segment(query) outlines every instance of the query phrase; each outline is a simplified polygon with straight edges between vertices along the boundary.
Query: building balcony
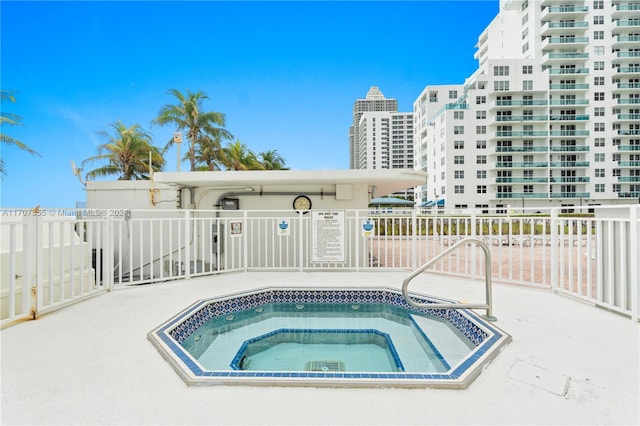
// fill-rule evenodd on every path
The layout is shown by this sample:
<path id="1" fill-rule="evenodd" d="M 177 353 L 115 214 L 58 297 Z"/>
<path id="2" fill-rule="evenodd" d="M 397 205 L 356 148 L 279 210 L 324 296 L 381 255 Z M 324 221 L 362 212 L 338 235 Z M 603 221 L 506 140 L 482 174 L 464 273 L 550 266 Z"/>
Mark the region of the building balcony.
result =
<path id="1" fill-rule="evenodd" d="M 618 16 L 622 15 L 623 16 L 630 12 L 632 13 L 636 11 L 640 11 L 640 4 L 638 3 L 628 3 L 626 4 L 618 4 L 614 5 L 614 12 L 611 14 L 614 16 Z"/>
<path id="2" fill-rule="evenodd" d="M 549 103 L 551 105 L 556 105 L 560 106 L 569 105 L 589 105 L 589 100 L 587 99 L 562 99 L 558 100 L 550 100 Z"/>
<path id="3" fill-rule="evenodd" d="M 552 121 L 585 121 L 589 120 L 589 115 L 575 115 L 562 114 L 558 115 L 552 115 L 548 117 Z"/>
<path id="4" fill-rule="evenodd" d="M 549 194 L 551 198 L 590 198 L 590 193 L 588 192 L 553 192 Z"/>
<path id="5" fill-rule="evenodd" d="M 518 116 L 506 116 L 496 116 L 496 122 L 511 122 L 532 121 L 548 121 L 548 115 L 540 115 Z"/>
<path id="6" fill-rule="evenodd" d="M 547 152 L 549 147 L 543 146 L 504 146 L 496 147 L 495 152 L 501 153 L 508 152 Z"/>
<path id="7" fill-rule="evenodd" d="M 628 19 L 626 20 L 615 20 L 614 22 L 616 27 L 635 27 L 640 28 L 640 19 Z"/>
<path id="8" fill-rule="evenodd" d="M 585 74 L 589 74 L 589 68 L 559 68 L 555 69 L 548 69 L 549 74 L 552 75 L 566 75 Z"/>
<path id="9" fill-rule="evenodd" d="M 495 183 L 548 183 L 548 177 L 533 177 L 529 178 L 519 177 L 496 177 Z"/>
<path id="10" fill-rule="evenodd" d="M 541 19 L 545 21 L 574 18 L 579 19 L 583 18 L 589 10 L 588 6 L 577 5 L 579 6 L 557 6 L 547 7 L 542 10 Z"/>
<path id="11" fill-rule="evenodd" d="M 570 48 L 583 48 L 589 44 L 589 37 L 549 37 L 544 39 L 541 46 L 543 50 L 547 50 L 553 48 L 561 48 L 565 49 Z"/>
<path id="12" fill-rule="evenodd" d="M 632 167 L 637 168 L 635 167 L 640 167 L 640 161 L 621 161 L 623 160 L 619 161 L 618 160 L 617 165 L 620 167 Z"/>
<path id="13" fill-rule="evenodd" d="M 590 177 L 584 176 L 575 176 L 571 177 L 552 177 L 548 180 L 552 183 L 586 183 L 590 182 Z"/>
<path id="14" fill-rule="evenodd" d="M 496 137 L 547 137 L 549 132 L 545 131 L 496 131 L 495 134 Z"/>
<path id="15" fill-rule="evenodd" d="M 640 151 L 640 145 L 618 145 L 618 150 L 621 151 Z"/>
<path id="16" fill-rule="evenodd" d="M 490 103 L 490 108 L 503 107 L 518 107 L 522 106 L 526 107 L 539 106 L 547 106 L 549 102 L 545 99 L 541 99 L 537 100 L 497 100 Z"/>
<path id="17" fill-rule="evenodd" d="M 621 52 L 616 52 L 615 58 L 636 58 L 640 57 L 640 52 L 633 51 L 629 51 L 625 52 L 626 51 L 619 51 Z"/>
<path id="18" fill-rule="evenodd" d="M 541 198 L 545 199 L 548 198 L 548 193 L 521 192 L 520 193 L 514 192 L 501 192 L 496 193 L 496 198 L 507 199 L 513 199 L 532 198 L 536 198 L 540 199 Z"/>
<path id="19" fill-rule="evenodd" d="M 556 131 L 551 131 L 549 132 L 550 136 L 562 136 L 560 137 L 569 136 L 585 136 L 583 137 L 589 136 L 589 131 L 587 130 L 560 130 Z"/>
<path id="20" fill-rule="evenodd" d="M 562 145 L 558 146 L 552 146 L 548 149 L 552 152 L 587 152 L 590 150 L 590 146 L 573 145 Z"/>
<path id="21" fill-rule="evenodd" d="M 561 161 L 553 162 L 553 161 L 549 163 L 551 168 L 584 168 L 589 167 L 590 163 L 589 161 Z"/>
<path id="22" fill-rule="evenodd" d="M 631 91 L 635 92 L 639 90 L 640 88 L 640 83 L 617 83 L 614 92 L 627 91 Z"/>
<path id="23" fill-rule="evenodd" d="M 625 121 L 629 120 L 634 121 L 640 121 L 640 114 L 618 114 L 616 118 L 617 118 L 618 121 Z"/>
<path id="24" fill-rule="evenodd" d="M 630 104 L 640 104 L 640 98 L 621 98 L 616 101 L 618 102 L 616 103 L 625 105 Z"/>
<path id="25" fill-rule="evenodd" d="M 496 162 L 495 168 L 537 168 L 548 167 L 549 162 L 543 161 L 536 162 Z"/>
<path id="26" fill-rule="evenodd" d="M 585 91 L 589 89 L 589 84 L 583 83 L 585 84 L 550 84 L 549 87 L 550 90 L 573 91 Z"/>
<path id="27" fill-rule="evenodd" d="M 573 59 L 582 61 L 589 58 L 589 54 L 585 52 L 565 53 L 561 53 L 552 51 L 547 53 L 543 53 L 543 57 L 545 61 L 558 60 L 566 61 L 569 60 L 569 61 Z"/>
<path id="28" fill-rule="evenodd" d="M 640 73 L 640 67 L 619 67 L 617 68 L 616 69 L 616 75 L 618 76 L 625 75 L 629 75 L 629 76 Z"/>
<path id="29" fill-rule="evenodd" d="M 640 36 L 634 35 L 633 36 L 627 35 L 619 35 L 614 39 L 613 46 L 631 44 L 635 44 L 640 43 Z"/>
<path id="30" fill-rule="evenodd" d="M 640 176 L 619 176 L 618 178 L 618 182 L 640 182 Z"/>
<path id="31" fill-rule="evenodd" d="M 566 34 L 574 34 L 581 29 L 586 29 L 589 27 L 589 23 L 585 21 L 551 21 L 545 23 L 542 27 L 541 35 L 545 36 L 549 35 Z"/>
<path id="32" fill-rule="evenodd" d="M 618 129 L 617 132 L 618 135 L 625 136 L 631 136 L 640 135 L 640 129 Z"/>
<path id="33" fill-rule="evenodd" d="M 640 198 L 640 191 L 637 191 L 633 192 L 618 192 L 618 197 L 621 198 Z"/>

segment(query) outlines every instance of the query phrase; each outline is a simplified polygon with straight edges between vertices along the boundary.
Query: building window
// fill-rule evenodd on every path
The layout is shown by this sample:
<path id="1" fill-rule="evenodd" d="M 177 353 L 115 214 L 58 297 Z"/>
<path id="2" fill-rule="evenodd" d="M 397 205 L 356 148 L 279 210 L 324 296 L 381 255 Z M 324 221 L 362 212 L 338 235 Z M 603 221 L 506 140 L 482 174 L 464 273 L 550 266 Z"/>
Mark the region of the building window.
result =
<path id="1" fill-rule="evenodd" d="M 604 116 L 605 114 L 605 108 L 603 107 L 595 107 L 594 110 L 594 116 Z"/>
<path id="2" fill-rule="evenodd" d="M 475 191 L 479 194 L 485 194 L 487 192 L 487 188 L 486 185 L 477 185 L 477 191 Z"/>
<path id="3" fill-rule="evenodd" d="M 454 119 L 458 120 L 463 119 L 464 119 L 464 111 L 454 111 Z"/>
<path id="4" fill-rule="evenodd" d="M 605 47 L 603 46 L 594 46 L 594 55 L 599 56 L 601 56 L 605 54 Z"/>
<path id="5" fill-rule="evenodd" d="M 597 147 L 604 147 L 605 145 L 605 139 L 603 138 L 594 138 L 594 146 Z"/>
<path id="6" fill-rule="evenodd" d="M 612 176 L 616 177 L 620 177 L 621 175 L 621 169 L 612 169 Z"/>
<path id="7" fill-rule="evenodd" d="M 523 40 L 528 36 L 529 32 L 529 28 L 527 27 L 522 31 L 521 35 L 521 39 Z"/>
<path id="8" fill-rule="evenodd" d="M 464 164 L 464 156 L 460 155 L 456 155 L 455 157 L 454 155 L 454 164 Z"/>
<path id="9" fill-rule="evenodd" d="M 594 161 L 597 162 L 604 162 L 605 160 L 605 154 L 603 153 L 595 153 L 594 156 Z"/>
<path id="10" fill-rule="evenodd" d="M 486 104 L 486 96 L 476 96 L 476 104 Z"/>
<path id="11" fill-rule="evenodd" d="M 617 153 L 613 153 L 612 157 L 613 161 L 621 161 L 621 154 Z"/>
<path id="12" fill-rule="evenodd" d="M 596 76 L 595 78 L 594 76 L 594 85 L 599 86 L 605 85 L 604 84 L 604 77 L 600 76 Z"/>
<path id="13" fill-rule="evenodd" d="M 523 65 L 522 68 L 522 74 L 533 74 L 533 66 L 531 65 Z"/>
<path id="14" fill-rule="evenodd" d="M 604 132 L 605 130 L 605 123 L 594 123 L 594 131 L 597 132 Z"/>
<path id="15" fill-rule="evenodd" d="M 604 38 L 604 31 L 594 31 L 593 35 L 593 39 L 596 40 L 603 40 Z"/>
<path id="16" fill-rule="evenodd" d="M 522 47 L 522 53 L 524 53 L 528 51 L 529 49 L 529 42 L 526 42 Z"/>
<path id="17" fill-rule="evenodd" d="M 464 179 L 464 170 L 455 170 L 454 173 L 454 179 Z"/>
<path id="18" fill-rule="evenodd" d="M 478 155 L 476 158 L 476 164 L 486 164 L 487 162 L 487 156 L 485 155 Z"/>
<path id="19" fill-rule="evenodd" d="M 605 192 L 605 184 L 601 183 L 597 183 L 599 184 L 595 184 L 595 191 L 596 193 L 600 193 Z"/>
<path id="20" fill-rule="evenodd" d="M 486 149 L 487 145 L 486 140 L 477 140 L 476 143 L 476 148 L 479 149 Z"/>
<path id="21" fill-rule="evenodd" d="M 458 95 L 457 90 L 450 90 L 449 93 L 449 99 L 457 99 L 458 97 Z"/>
<path id="22" fill-rule="evenodd" d="M 533 193 L 533 185 L 523 185 L 523 192 L 526 193 Z"/>
<path id="23" fill-rule="evenodd" d="M 464 134 L 464 126 L 454 126 L 454 134 L 459 135 Z"/>
<path id="24" fill-rule="evenodd" d="M 604 9 L 604 1 L 602 0 L 594 0 L 593 5 L 593 9 L 595 10 L 599 10 Z"/>
<path id="25" fill-rule="evenodd" d="M 464 141 L 462 140 L 458 140 L 454 141 L 454 149 L 464 149 Z"/>
<path id="26" fill-rule="evenodd" d="M 505 81 L 499 80 L 498 81 L 494 81 L 494 90 L 497 91 L 508 91 L 509 89 L 509 81 Z"/>
<path id="27" fill-rule="evenodd" d="M 595 61 L 593 64 L 593 69 L 596 70 L 604 70 L 604 61 Z"/>
<path id="28" fill-rule="evenodd" d="M 595 92 L 594 95 L 594 100 L 597 101 L 604 101 L 605 99 L 605 93 L 603 92 Z"/>
<path id="29" fill-rule="evenodd" d="M 509 76 L 509 66 L 495 66 L 494 69 L 494 76 Z"/>
<path id="30" fill-rule="evenodd" d="M 486 132 L 487 126 L 476 126 L 476 134 L 486 134 Z"/>
<path id="31" fill-rule="evenodd" d="M 486 119 L 486 111 L 476 111 L 476 119 Z"/>
<path id="32" fill-rule="evenodd" d="M 454 193 L 457 194 L 464 194 L 464 185 L 455 185 L 454 188 Z"/>
<path id="33" fill-rule="evenodd" d="M 602 15 L 596 15 L 595 17 L 594 15 L 593 23 L 596 25 L 600 25 L 604 24 L 604 16 Z"/>
<path id="34" fill-rule="evenodd" d="M 605 169 L 601 168 L 596 168 L 595 171 L 595 177 L 605 177 Z"/>
<path id="35" fill-rule="evenodd" d="M 486 170 L 477 170 L 476 173 L 476 178 L 479 179 L 486 179 L 487 175 L 487 174 Z"/>
<path id="36" fill-rule="evenodd" d="M 612 191 L 615 192 L 620 192 L 621 190 L 621 184 L 614 183 L 613 185 L 612 183 Z"/>

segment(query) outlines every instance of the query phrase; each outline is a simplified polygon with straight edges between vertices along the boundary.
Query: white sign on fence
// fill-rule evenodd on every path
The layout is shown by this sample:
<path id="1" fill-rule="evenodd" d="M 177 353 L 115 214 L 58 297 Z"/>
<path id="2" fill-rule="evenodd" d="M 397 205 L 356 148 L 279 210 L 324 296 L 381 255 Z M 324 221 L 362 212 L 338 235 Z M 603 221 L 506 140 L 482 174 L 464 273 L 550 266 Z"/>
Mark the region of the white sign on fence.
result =
<path id="1" fill-rule="evenodd" d="M 345 215 L 344 211 L 335 211 L 312 211 L 312 262 L 345 262 Z"/>

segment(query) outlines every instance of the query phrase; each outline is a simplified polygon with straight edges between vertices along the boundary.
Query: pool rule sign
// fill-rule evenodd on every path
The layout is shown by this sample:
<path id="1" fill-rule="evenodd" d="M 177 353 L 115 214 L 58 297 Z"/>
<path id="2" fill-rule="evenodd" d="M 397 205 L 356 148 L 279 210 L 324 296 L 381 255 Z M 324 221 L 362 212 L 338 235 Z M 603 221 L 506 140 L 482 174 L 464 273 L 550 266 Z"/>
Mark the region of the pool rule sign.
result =
<path id="1" fill-rule="evenodd" d="M 345 262 L 345 216 L 344 211 L 312 211 L 312 262 Z"/>

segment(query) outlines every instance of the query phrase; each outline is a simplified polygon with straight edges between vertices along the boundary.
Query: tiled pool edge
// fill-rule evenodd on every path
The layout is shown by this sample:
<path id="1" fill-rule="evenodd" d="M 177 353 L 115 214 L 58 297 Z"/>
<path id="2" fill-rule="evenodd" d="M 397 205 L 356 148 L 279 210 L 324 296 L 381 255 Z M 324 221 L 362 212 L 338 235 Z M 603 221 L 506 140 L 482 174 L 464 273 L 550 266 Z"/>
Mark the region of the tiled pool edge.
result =
<path id="1" fill-rule="evenodd" d="M 406 304 L 399 290 L 386 287 L 375 287 L 359 288 L 355 287 L 335 288 L 266 287 L 202 300 L 193 304 L 147 334 L 149 340 L 188 385 L 251 385 L 280 386 L 341 387 L 403 387 L 428 388 L 464 389 L 483 371 L 486 365 L 500 352 L 502 347 L 511 341 L 511 336 L 467 310 L 452 312 L 454 322 L 469 321 L 478 326 L 472 333 L 486 333 L 487 337 L 463 360 L 446 374 L 438 373 L 334 373 L 314 372 L 206 371 L 200 365 L 169 333 L 185 323 L 188 316 L 201 311 L 213 302 L 224 302 L 233 299 L 233 309 L 243 309 L 250 306 L 236 306 L 235 300 L 247 296 L 283 291 L 295 296 L 296 291 L 305 293 L 308 298 L 310 292 L 346 292 L 351 295 L 363 292 L 387 292 L 391 298 L 385 302 L 393 304 Z M 441 301 L 444 299 L 413 293 L 412 296 L 426 301 Z M 350 303 L 350 301 L 336 300 L 342 302 Z M 220 315 L 230 313 L 223 311 Z"/>

